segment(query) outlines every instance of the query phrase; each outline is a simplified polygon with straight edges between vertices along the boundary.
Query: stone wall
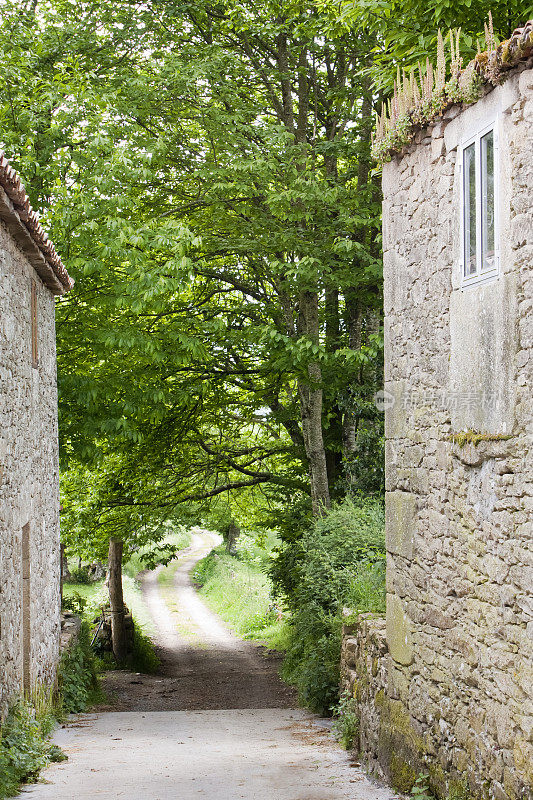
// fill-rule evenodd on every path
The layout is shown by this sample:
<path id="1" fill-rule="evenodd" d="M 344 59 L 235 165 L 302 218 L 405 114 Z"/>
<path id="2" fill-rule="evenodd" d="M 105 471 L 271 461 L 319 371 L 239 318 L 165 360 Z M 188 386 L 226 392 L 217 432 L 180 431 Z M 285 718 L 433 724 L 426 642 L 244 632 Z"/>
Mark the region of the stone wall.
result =
<path id="1" fill-rule="evenodd" d="M 59 651 L 59 522 L 56 364 L 54 309 L 54 297 L 41 281 L 4 226 L 0 222 L 0 718 L 4 714 L 11 697 L 23 687 L 22 528 L 29 524 L 29 572 L 28 675 L 30 683 L 53 680 Z M 31 280 L 36 284 L 37 315 L 38 367 L 32 367 L 31 310 Z"/>
<path id="2" fill-rule="evenodd" d="M 416 771 L 429 771 L 433 789 L 442 797 L 532 798 L 533 794 L 533 443 L 533 194 L 533 70 L 527 67 L 470 107 L 450 109 L 436 126 L 420 133 L 404 155 L 383 166 L 386 372 L 386 440 L 387 632 L 388 653 L 383 653 L 383 636 L 372 631 L 367 621 L 352 640 L 353 659 L 345 641 L 345 674 L 351 677 L 360 704 L 362 749 L 368 760 L 404 790 Z M 479 124 L 496 116 L 499 127 L 501 275 L 491 283 L 461 288 L 460 174 L 456 147 Z M 363 692 L 360 673 L 366 676 Z"/>

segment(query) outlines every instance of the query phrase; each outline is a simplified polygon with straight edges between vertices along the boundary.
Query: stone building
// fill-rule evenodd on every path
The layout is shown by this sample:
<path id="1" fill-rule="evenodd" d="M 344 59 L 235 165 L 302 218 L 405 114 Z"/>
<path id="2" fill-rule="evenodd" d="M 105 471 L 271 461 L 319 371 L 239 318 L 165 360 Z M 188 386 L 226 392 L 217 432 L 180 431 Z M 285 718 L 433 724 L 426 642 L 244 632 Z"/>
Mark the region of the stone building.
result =
<path id="1" fill-rule="evenodd" d="M 380 123 L 378 148 L 389 159 L 383 166 L 383 210 L 386 376 L 386 470 L 387 622 L 365 616 L 356 626 L 345 625 L 342 677 L 357 699 L 361 723 L 360 746 L 370 765 L 406 792 L 419 773 L 429 773 L 431 788 L 442 798 L 533 798 L 533 65 L 533 25 L 530 21 L 506 42 L 479 55 L 447 89 L 435 72 L 434 84 L 413 88 L 413 82 L 393 101 L 392 118 Z M 438 102 L 420 109 L 433 90 Z"/>
<path id="2" fill-rule="evenodd" d="M 57 418 L 56 353 L 54 311 L 55 296 L 63 294 L 72 287 L 72 282 L 54 249 L 41 228 L 18 176 L 1 155 L 0 160 L 0 719 L 14 695 L 39 683 L 53 680 L 59 652 L 60 616 L 58 441 Z"/>

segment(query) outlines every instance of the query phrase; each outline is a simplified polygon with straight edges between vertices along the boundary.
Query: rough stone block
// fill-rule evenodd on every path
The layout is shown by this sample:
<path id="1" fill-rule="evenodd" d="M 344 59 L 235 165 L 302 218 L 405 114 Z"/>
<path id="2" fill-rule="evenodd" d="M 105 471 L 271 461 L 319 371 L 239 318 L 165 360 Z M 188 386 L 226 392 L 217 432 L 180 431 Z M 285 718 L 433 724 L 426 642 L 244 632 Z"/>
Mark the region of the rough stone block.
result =
<path id="1" fill-rule="evenodd" d="M 386 542 L 388 551 L 394 554 L 400 555 L 410 559 L 413 555 L 416 524 L 416 497 L 411 493 L 400 491 L 393 491 L 386 494 Z"/>
<path id="2" fill-rule="evenodd" d="M 387 642 L 389 647 L 389 651 L 394 661 L 406 666 L 410 665 L 413 661 L 414 655 L 412 637 L 411 622 L 404 609 L 401 599 L 397 595 L 387 594 L 387 611 L 386 615 L 387 629 Z"/>

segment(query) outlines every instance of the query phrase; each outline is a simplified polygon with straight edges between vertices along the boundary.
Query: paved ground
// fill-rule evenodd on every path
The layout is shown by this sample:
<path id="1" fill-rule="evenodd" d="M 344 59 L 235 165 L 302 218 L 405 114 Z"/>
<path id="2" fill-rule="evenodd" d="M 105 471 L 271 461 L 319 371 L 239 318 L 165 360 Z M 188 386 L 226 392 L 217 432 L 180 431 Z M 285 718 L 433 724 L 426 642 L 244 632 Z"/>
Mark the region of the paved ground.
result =
<path id="1" fill-rule="evenodd" d="M 53 766 L 44 774 L 50 783 L 29 788 L 24 794 L 36 800 L 113 800 L 120 798 L 131 800 L 239 800 L 389 800 L 392 796 L 388 791 L 371 784 L 357 767 L 351 766 L 344 753 L 332 745 L 330 736 L 303 710 L 247 710 L 223 711 L 151 712 L 109 713 L 95 718 L 85 717 L 80 726 L 62 730 L 56 740 L 70 755 L 69 762 Z"/>
<path id="2" fill-rule="evenodd" d="M 217 800 L 394 800 L 393 792 L 368 780 L 361 768 L 333 742 L 327 722 L 295 707 L 294 694 L 282 684 L 277 674 L 278 662 L 263 651 L 234 637 L 203 604 L 190 583 L 189 574 L 195 563 L 213 547 L 213 539 L 208 533 L 198 533 L 180 562 L 173 591 L 161 593 L 156 571 L 145 578 L 145 597 L 158 628 L 157 642 L 162 662 L 160 675 L 148 676 L 119 672 L 109 675 L 106 688 L 115 695 L 113 712 L 78 716 L 56 733 L 55 740 L 68 756 L 68 762 L 52 765 L 42 774 L 45 782 L 26 788 L 21 796 L 41 800 L 194 800 L 201 798 Z"/>

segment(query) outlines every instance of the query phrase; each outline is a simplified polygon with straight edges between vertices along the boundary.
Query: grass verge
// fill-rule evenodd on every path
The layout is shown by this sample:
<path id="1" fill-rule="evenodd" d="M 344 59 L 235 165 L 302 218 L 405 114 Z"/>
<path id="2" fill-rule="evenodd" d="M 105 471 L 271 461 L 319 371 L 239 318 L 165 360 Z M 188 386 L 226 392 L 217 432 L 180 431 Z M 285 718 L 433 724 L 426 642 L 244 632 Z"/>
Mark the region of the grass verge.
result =
<path id="1" fill-rule="evenodd" d="M 193 580 L 199 588 L 199 593 L 209 607 L 219 615 L 235 633 L 243 638 L 261 642 L 273 649 L 282 650 L 286 648 L 288 637 L 288 623 L 283 610 L 272 599 L 271 592 L 272 584 L 264 569 L 269 555 L 264 549 L 257 547 L 241 541 L 236 557 L 225 552 L 224 546 L 220 546 L 198 564 L 192 575 Z"/>

